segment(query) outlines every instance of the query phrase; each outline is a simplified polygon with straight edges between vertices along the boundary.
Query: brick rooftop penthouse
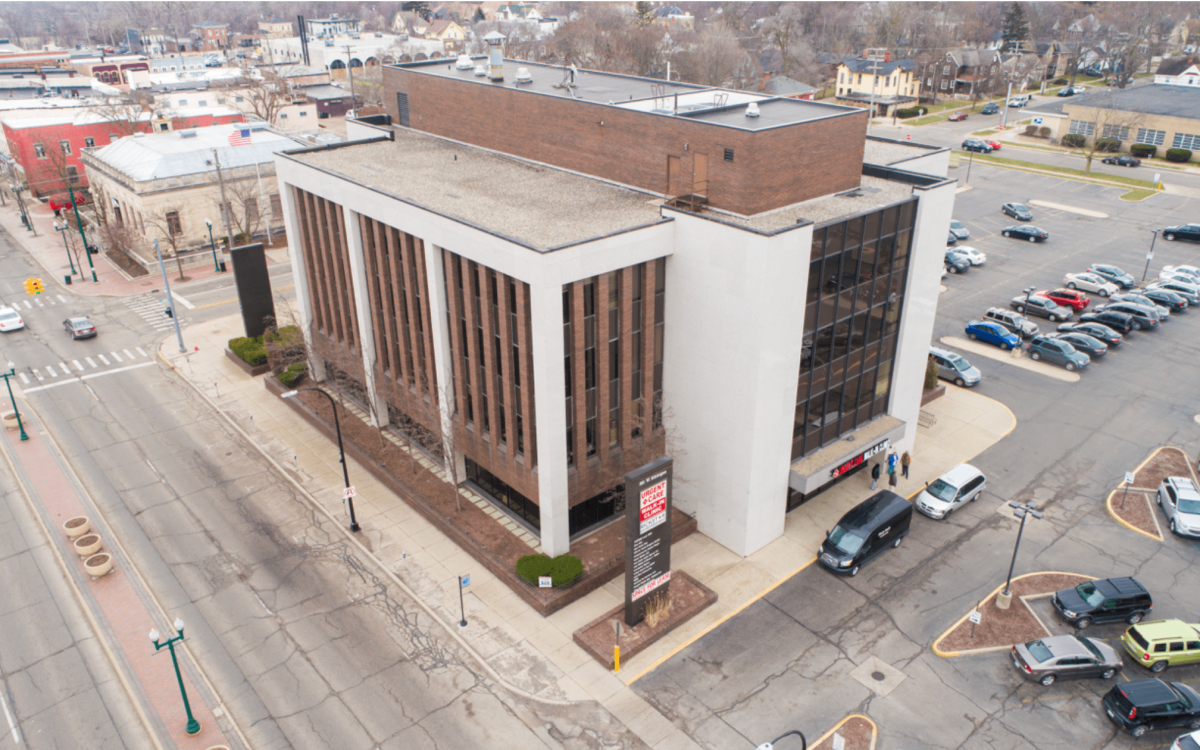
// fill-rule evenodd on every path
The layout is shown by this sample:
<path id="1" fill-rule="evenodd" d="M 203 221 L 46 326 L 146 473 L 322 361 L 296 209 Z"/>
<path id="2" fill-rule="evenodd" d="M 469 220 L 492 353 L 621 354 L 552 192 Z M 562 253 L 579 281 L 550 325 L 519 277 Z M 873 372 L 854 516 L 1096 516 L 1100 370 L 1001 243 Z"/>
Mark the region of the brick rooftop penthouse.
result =
<path id="1" fill-rule="evenodd" d="M 701 194 L 709 207 L 746 217 L 860 186 L 867 113 L 861 109 L 584 70 L 513 60 L 503 61 L 504 80 L 496 82 L 441 60 L 384 67 L 385 100 L 394 123 L 671 197 Z M 529 82 L 516 82 L 518 67 L 530 72 Z M 747 116 L 749 104 L 757 105 L 758 117 Z"/>

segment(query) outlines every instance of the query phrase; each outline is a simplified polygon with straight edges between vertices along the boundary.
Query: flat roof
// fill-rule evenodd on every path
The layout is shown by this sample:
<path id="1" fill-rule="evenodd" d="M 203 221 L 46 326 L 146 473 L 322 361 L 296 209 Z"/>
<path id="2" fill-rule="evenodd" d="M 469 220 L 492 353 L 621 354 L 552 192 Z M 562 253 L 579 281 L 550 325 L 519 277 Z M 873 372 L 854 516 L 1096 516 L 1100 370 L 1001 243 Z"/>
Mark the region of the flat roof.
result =
<path id="1" fill-rule="evenodd" d="M 539 251 L 545 251 L 619 233 L 662 221 L 660 196 L 404 128 L 394 128 L 395 141 L 353 143 L 333 149 L 284 152 L 275 158 L 288 158 Z"/>
<path id="2" fill-rule="evenodd" d="M 503 86 L 537 94 L 548 95 L 631 109 L 749 130 L 757 130 L 861 112 L 860 108 L 777 97 L 751 92 L 717 88 L 589 70 L 576 70 L 571 88 L 566 85 L 572 74 L 571 68 L 527 61 L 504 59 L 503 64 L 504 82 L 493 83 L 485 76 L 476 76 L 473 68 L 489 64 L 485 56 L 472 57 L 471 69 L 459 69 L 454 58 L 398 64 L 390 67 L 423 74 L 466 81 L 485 86 Z M 747 105 L 752 102 L 758 105 L 759 117 L 746 117 Z M 529 82 L 516 83 L 518 68 L 529 71 Z"/>
<path id="3" fill-rule="evenodd" d="M 886 166 L 895 164 L 921 156 L 925 156 L 937 151 L 947 150 L 942 147 L 908 141 L 901 141 L 873 136 L 867 136 L 864 149 L 864 162 Z"/>
<path id="4" fill-rule="evenodd" d="M 801 224 L 821 224 L 873 210 L 902 201 L 911 196 L 913 184 L 863 175 L 859 187 L 839 193 L 827 195 L 760 214 L 748 217 L 740 217 L 713 211 L 703 215 L 723 222 L 765 233 L 772 233 Z"/>
<path id="5" fill-rule="evenodd" d="M 1200 119 L 1200 88 L 1192 86 L 1152 83 L 1124 89 L 1108 89 L 1102 87 L 1094 93 L 1086 93 L 1078 99 L 1063 106 L 1068 113 L 1075 107 L 1106 108 L 1188 119 Z"/>

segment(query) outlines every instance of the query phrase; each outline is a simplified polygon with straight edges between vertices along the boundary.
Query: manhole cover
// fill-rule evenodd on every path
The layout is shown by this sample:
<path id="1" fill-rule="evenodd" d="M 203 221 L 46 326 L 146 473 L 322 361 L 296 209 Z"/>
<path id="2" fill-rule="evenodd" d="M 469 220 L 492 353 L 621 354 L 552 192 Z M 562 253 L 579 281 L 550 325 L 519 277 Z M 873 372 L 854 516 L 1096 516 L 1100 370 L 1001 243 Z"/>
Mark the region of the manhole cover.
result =
<path id="1" fill-rule="evenodd" d="M 877 681 L 882 681 L 886 679 L 885 674 L 879 671 L 874 671 L 871 675 L 872 678 Z"/>

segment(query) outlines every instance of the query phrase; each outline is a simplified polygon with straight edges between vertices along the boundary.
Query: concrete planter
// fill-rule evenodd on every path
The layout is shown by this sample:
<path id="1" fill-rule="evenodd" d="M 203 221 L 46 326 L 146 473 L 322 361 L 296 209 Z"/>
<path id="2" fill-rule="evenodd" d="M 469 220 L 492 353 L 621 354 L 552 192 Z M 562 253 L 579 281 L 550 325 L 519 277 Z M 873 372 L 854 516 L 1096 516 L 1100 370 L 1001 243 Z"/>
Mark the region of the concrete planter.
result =
<path id="1" fill-rule="evenodd" d="M 114 562 L 110 554 L 106 553 L 100 553 L 87 558 L 84 562 L 85 571 L 94 578 L 100 577 L 106 574 L 112 570 L 114 566 Z"/>
<path id="2" fill-rule="evenodd" d="M 84 516 L 69 518 L 63 525 L 64 531 L 69 538 L 74 540 L 87 533 L 90 529 L 90 520 Z"/>
<path id="3" fill-rule="evenodd" d="M 4 411 L 0 416 L 6 429 L 18 429 L 18 421 L 16 413 L 12 411 Z"/>
<path id="4" fill-rule="evenodd" d="M 946 388 L 944 384 L 940 383 L 932 389 L 923 390 L 921 401 L 921 406 L 924 406 L 933 401 L 943 396 L 946 392 Z"/>
<path id="5" fill-rule="evenodd" d="M 271 371 L 269 363 L 253 366 L 243 360 L 228 348 L 225 348 L 225 355 L 247 374 L 253 378 Z"/>
<path id="6" fill-rule="evenodd" d="M 82 557 L 89 557 L 97 553 L 102 546 L 102 541 L 99 535 L 95 534 L 87 534 L 75 540 L 74 545 L 76 552 Z"/>

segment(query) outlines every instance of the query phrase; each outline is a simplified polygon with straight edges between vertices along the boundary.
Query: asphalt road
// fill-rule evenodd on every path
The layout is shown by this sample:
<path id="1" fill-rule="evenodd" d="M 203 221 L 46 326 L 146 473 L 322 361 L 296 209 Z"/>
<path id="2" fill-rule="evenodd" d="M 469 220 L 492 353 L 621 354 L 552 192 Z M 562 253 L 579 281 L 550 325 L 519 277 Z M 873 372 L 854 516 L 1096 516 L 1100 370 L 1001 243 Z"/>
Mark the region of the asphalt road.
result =
<path id="1" fill-rule="evenodd" d="M 1004 361 L 965 355 L 984 372 L 979 391 L 1010 406 L 1018 420 L 1016 431 L 972 461 L 989 477 L 985 497 L 939 522 L 917 515 L 902 548 L 885 553 L 854 579 L 838 578 L 812 565 L 636 683 L 635 689 L 707 748 L 749 747 L 796 727 L 814 737 L 850 713 L 863 712 L 879 723 L 881 750 L 924 748 L 1162 748 L 1183 731 L 1152 732 L 1139 742 L 1117 732 L 1099 707 L 1105 681 L 1062 682 L 1048 688 L 1025 682 L 1004 652 L 945 660 L 930 651 L 933 640 L 1004 579 L 1015 540 L 1016 522 L 996 512 L 1006 500 L 1033 501 L 1045 507 L 1046 519 L 1027 525 L 1016 572 L 1063 569 L 1102 577 L 1134 574 L 1153 592 L 1156 616 L 1200 620 L 1200 544 L 1172 536 L 1162 544 L 1124 529 L 1109 517 L 1102 504 L 1107 493 L 1154 448 L 1167 443 L 1200 453 L 1200 430 L 1193 418 L 1200 409 L 1200 309 L 1185 313 L 1156 331 L 1131 333 L 1122 347 L 1083 372 L 1078 383 L 1063 382 Z M 1098 260 L 1113 262 L 1140 276 L 1150 238 L 1145 228 L 1173 222 L 1196 209 L 1190 199 L 1162 194 L 1134 207 L 1117 200 L 1120 190 L 976 165 L 972 175 L 973 190 L 959 194 L 955 215 L 972 230 L 967 244 L 988 253 L 987 266 L 945 280 L 933 339 L 962 335 L 963 323 L 991 306 L 1003 306 L 1025 286 L 1059 287 L 1063 274 Z M 1001 202 L 1037 199 L 1109 214 L 1109 220 L 1034 207 L 1035 223 L 1051 233 L 1050 242 L 1036 244 L 1001 238 Z M 1166 263 L 1198 263 L 1200 245 L 1158 242 L 1151 271 Z M 1200 683 L 1200 666 L 1170 669 L 1169 678 Z M 1148 671 L 1130 664 L 1117 680 L 1146 679 Z M 1116 638 L 1124 628 L 1108 625 L 1090 632 Z M 872 671 L 881 671 L 890 682 L 872 680 Z M 902 680 L 889 693 L 893 669 Z M 862 478 L 862 497 L 868 496 L 869 478 Z"/>
<path id="2" fill-rule="evenodd" d="M 131 299 L 79 298 L 67 292 L 49 295 L 21 308 L 28 327 L 0 339 L 0 358 L 11 359 L 26 382 L 26 397 L 59 444 L 166 611 L 188 623 L 191 649 L 255 748 L 357 749 L 481 747 L 526 749 L 567 743 L 572 747 L 636 747 L 638 743 L 596 703 L 569 710 L 516 699 L 480 673 L 424 611 L 349 547 L 337 529 L 313 510 L 258 452 L 215 415 L 208 404 L 151 355 L 165 335 L 161 311 L 142 304 L 154 291 Z M 228 314 L 237 306 L 224 302 L 230 293 L 227 280 L 180 288 L 193 305 L 184 316 L 188 325 L 203 325 L 207 316 Z M 0 297 L 9 302 L 31 268 L 6 235 L 0 235 Z M 94 339 L 74 341 L 58 326 L 66 311 L 89 314 L 101 332 Z M 96 738 L 71 723 L 61 730 L 72 737 L 59 746 L 79 747 Z M 22 647 L 21 630 L 0 629 L 0 653 Z M 21 703 L 19 717 L 36 710 Z"/>

